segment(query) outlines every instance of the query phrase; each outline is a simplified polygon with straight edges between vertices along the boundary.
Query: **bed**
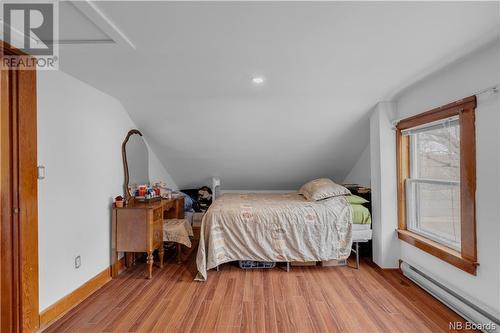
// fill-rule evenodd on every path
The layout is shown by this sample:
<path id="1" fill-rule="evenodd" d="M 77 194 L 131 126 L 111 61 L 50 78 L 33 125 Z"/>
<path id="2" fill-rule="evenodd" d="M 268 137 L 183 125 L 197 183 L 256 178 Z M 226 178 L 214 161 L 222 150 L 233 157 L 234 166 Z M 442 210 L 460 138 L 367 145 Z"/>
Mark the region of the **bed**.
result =
<path id="1" fill-rule="evenodd" d="M 351 204 L 353 212 L 352 231 L 352 237 L 354 245 L 354 249 L 352 250 L 356 255 L 356 268 L 359 268 L 359 243 L 363 243 L 367 242 L 372 239 L 371 219 L 371 215 L 369 211 L 365 206 L 358 204 Z"/>
<path id="2" fill-rule="evenodd" d="M 208 270 L 230 261 L 245 260 L 276 262 L 289 262 L 293 261 L 304 262 L 310 261 L 345 260 L 350 255 L 353 238 L 353 209 L 344 196 L 337 196 L 317 201 L 309 201 L 297 192 L 292 193 L 278 193 L 224 194 L 215 201 L 204 216 L 200 232 L 200 240 L 197 257 L 198 274 L 196 280 L 206 281 Z"/>

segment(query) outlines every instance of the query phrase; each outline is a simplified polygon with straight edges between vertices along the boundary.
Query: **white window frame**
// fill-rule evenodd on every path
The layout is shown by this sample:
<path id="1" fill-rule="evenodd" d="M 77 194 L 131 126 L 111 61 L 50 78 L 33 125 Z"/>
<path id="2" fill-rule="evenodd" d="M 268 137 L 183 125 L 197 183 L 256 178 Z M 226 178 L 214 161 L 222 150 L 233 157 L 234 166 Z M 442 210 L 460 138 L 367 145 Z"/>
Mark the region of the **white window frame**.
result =
<path id="1" fill-rule="evenodd" d="M 460 181 L 434 179 L 418 178 L 418 156 L 417 141 L 411 136 L 443 126 L 452 125 L 459 126 L 458 117 L 453 117 L 447 118 L 431 123 L 416 127 L 415 129 L 410 128 L 405 135 L 409 135 L 410 145 L 410 178 L 407 179 L 405 184 L 406 190 L 407 225 L 407 229 L 437 242 L 458 251 L 461 249 L 461 241 L 455 242 L 448 238 L 446 234 L 441 234 L 418 228 L 420 221 L 418 214 L 419 210 L 418 208 L 419 202 L 415 200 L 419 197 L 416 193 L 417 188 L 416 184 L 431 184 L 455 186 L 460 190 Z M 414 131 L 415 133 L 409 134 Z"/>
<path id="2" fill-rule="evenodd" d="M 416 184 L 427 184 L 450 185 L 458 187 L 460 189 L 460 181 L 449 181 L 430 179 L 416 179 L 410 178 L 406 180 L 407 220 L 408 220 L 407 229 L 411 231 L 433 240 L 441 244 L 456 250 L 460 252 L 461 246 L 461 239 L 456 242 L 449 239 L 446 234 L 442 234 L 418 228 L 418 224 L 420 223 L 420 219 L 418 215 L 419 210 L 418 208 L 419 202 L 415 200 L 418 196 L 416 194 L 417 188 Z"/>

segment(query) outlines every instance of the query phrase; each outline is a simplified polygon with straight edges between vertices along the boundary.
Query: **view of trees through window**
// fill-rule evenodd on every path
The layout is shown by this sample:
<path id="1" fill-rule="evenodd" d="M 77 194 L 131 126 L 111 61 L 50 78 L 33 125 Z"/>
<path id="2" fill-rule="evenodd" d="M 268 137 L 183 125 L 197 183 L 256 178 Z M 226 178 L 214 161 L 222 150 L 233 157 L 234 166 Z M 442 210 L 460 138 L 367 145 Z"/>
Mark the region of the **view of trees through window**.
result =
<path id="1" fill-rule="evenodd" d="M 416 161 L 416 178 L 443 180 L 452 180 L 459 181 L 460 177 L 460 136 L 458 123 L 454 126 L 434 129 L 416 134 L 417 149 L 418 157 Z"/>

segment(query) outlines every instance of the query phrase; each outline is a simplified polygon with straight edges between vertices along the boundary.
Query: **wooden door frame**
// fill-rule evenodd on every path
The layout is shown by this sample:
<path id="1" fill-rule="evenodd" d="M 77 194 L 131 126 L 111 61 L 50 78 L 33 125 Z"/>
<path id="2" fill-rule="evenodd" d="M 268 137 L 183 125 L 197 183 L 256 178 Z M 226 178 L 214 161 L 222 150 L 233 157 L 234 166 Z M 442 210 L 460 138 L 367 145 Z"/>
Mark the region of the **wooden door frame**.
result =
<path id="1" fill-rule="evenodd" d="M 39 327 L 38 247 L 37 178 L 37 155 L 36 70 L 28 67 L 30 62 L 26 61 L 15 69 L 8 68 L 3 62 L 5 56 L 29 59 L 29 55 L 11 47 L 6 43 L 0 40 L 0 112 L 0 210 L 1 214 L 0 235 L 1 241 L 0 254 L 0 332 L 35 332 Z"/>

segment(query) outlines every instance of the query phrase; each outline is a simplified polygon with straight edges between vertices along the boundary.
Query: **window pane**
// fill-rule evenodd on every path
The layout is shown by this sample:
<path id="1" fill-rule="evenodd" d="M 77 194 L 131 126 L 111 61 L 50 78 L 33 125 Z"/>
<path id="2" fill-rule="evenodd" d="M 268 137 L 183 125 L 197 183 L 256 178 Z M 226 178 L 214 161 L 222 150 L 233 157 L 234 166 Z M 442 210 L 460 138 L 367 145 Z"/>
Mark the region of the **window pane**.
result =
<path id="1" fill-rule="evenodd" d="M 409 229 L 441 243 L 447 246 L 460 250 L 460 188 L 458 184 L 433 183 L 424 181 L 414 180 L 409 182 L 411 195 L 411 212 L 408 227 Z"/>
<path id="2" fill-rule="evenodd" d="M 460 138 L 459 125 L 441 128 L 437 128 L 411 135 L 413 154 L 413 160 L 411 164 L 412 170 L 412 178 L 429 179 L 454 180 L 458 181 L 460 178 Z"/>

